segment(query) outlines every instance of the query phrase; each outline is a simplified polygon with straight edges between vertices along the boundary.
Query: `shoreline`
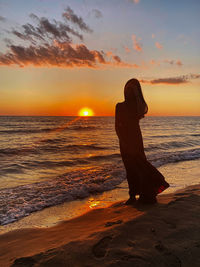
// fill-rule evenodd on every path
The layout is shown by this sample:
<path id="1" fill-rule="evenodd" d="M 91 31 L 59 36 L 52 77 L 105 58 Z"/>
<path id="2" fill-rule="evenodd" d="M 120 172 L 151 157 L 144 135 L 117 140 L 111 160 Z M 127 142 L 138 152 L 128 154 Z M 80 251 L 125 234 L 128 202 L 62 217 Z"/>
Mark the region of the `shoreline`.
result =
<path id="1" fill-rule="evenodd" d="M 128 190 L 127 183 L 126 179 L 114 189 L 107 191 L 81 199 L 67 202 L 57 205 L 46 208 L 40 211 L 34 212 L 27 216 L 15 222 L 6 225 L 0 226 L 0 235 L 4 233 L 19 229 L 30 228 L 46 228 L 54 226 L 63 221 L 69 220 L 75 218 L 84 214 L 89 211 L 93 210 L 97 208 L 104 208 L 109 206 L 119 201 L 123 201 L 128 199 Z M 158 168 L 165 177 L 170 184 L 170 188 L 169 188 L 161 194 L 161 196 L 167 194 L 176 192 L 178 190 L 183 189 L 191 185 L 200 183 L 200 168 L 199 170 L 200 158 L 192 161 L 186 161 L 167 164 L 169 165 L 164 165 Z M 174 178 L 177 182 L 175 183 L 180 183 L 179 181 L 181 180 L 183 184 L 178 186 L 174 184 Z M 195 183 L 191 184 L 191 180 L 195 181 Z"/>
<path id="2" fill-rule="evenodd" d="M 198 256 L 200 251 L 200 242 L 198 238 L 199 231 L 200 207 L 200 183 L 183 189 L 171 194 L 165 194 L 158 196 L 158 204 L 154 205 L 146 205 L 124 206 L 123 202 L 119 201 L 106 208 L 98 208 L 73 219 L 62 222 L 53 227 L 47 228 L 35 228 L 20 229 L 0 235 L 0 252 L 1 250 L 0 263 L 1 266 L 28 266 L 45 266 L 49 265 L 54 266 L 80 266 L 134 266 L 134 264 L 138 266 L 199 266 L 200 260 Z"/>

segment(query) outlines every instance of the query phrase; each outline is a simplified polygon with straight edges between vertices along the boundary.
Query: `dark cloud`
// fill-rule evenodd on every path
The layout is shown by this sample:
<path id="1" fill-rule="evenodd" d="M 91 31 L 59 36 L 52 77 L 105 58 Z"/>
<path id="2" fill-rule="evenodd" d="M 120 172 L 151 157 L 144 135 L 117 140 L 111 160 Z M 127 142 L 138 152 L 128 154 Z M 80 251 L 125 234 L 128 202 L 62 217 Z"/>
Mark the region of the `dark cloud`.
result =
<path id="1" fill-rule="evenodd" d="M 2 16 L 0 16 L 0 21 L 4 21 L 2 22 L 6 21 L 6 18 Z"/>
<path id="2" fill-rule="evenodd" d="M 182 66 L 184 64 L 179 60 L 171 60 L 165 59 L 164 62 L 169 64 L 172 65 Z"/>
<path id="3" fill-rule="evenodd" d="M 65 23 L 58 21 L 55 20 L 51 21 L 48 19 L 44 17 L 39 18 L 34 14 L 30 14 L 30 17 L 36 22 L 36 26 L 29 23 L 22 25 L 21 29 L 19 30 L 14 29 L 12 30 L 12 34 L 16 35 L 18 38 L 32 42 L 32 44 L 36 44 L 39 40 L 39 42 L 44 41 L 42 42 L 48 43 L 52 41 L 52 39 L 55 39 L 61 42 L 71 42 L 72 40 L 69 34 L 73 35 L 77 37 L 81 40 L 83 40 L 83 35 L 79 33 L 73 29 L 68 25 Z"/>
<path id="4" fill-rule="evenodd" d="M 101 11 L 97 9 L 93 9 L 91 12 L 91 13 L 94 17 L 98 19 L 103 17 L 102 12 Z"/>
<path id="5" fill-rule="evenodd" d="M 117 63 L 121 63 L 121 60 L 119 56 L 115 55 L 114 54 L 113 58 Z"/>
<path id="6" fill-rule="evenodd" d="M 90 67 L 96 67 L 97 63 L 106 64 L 103 53 L 95 50 L 89 50 L 84 44 L 73 46 L 68 42 L 62 43 L 55 42 L 54 45 L 38 46 L 39 47 L 31 46 L 27 47 L 11 45 L 10 48 L 10 52 L 4 54 L 0 54 L 0 65 L 11 65 L 15 64 L 21 67 L 24 67 L 28 65 L 41 66 L 46 66 L 69 67 L 85 67 L 83 66 Z"/>
<path id="7" fill-rule="evenodd" d="M 70 21 L 75 24 L 78 25 L 81 30 L 88 32 L 92 32 L 92 28 L 91 30 L 90 27 L 84 22 L 82 18 L 77 16 L 70 7 L 67 7 L 65 10 L 65 11 L 62 15 L 65 20 Z"/>
<path id="8" fill-rule="evenodd" d="M 23 45 L 17 45 L 10 39 L 4 39 L 4 40 L 9 50 L 5 53 L 0 53 L 0 65 L 16 65 L 21 67 L 25 67 L 29 65 L 38 66 L 51 66 L 67 68 L 80 67 L 89 67 L 96 68 L 102 65 L 109 65 L 121 67 L 135 68 L 139 66 L 135 64 L 130 64 L 122 61 L 119 56 L 113 54 L 109 57 L 104 51 L 90 50 L 83 44 L 74 45 L 72 37 L 76 37 L 83 41 L 83 35 L 75 30 L 67 24 L 68 20 L 72 24 L 78 25 L 80 29 L 79 30 L 90 32 L 92 31 L 85 23 L 82 18 L 75 15 L 72 9 L 68 7 L 62 15 L 64 19 L 64 21 L 51 20 L 45 17 L 39 17 L 34 14 L 29 14 L 34 23 L 27 23 L 17 28 L 13 28 L 9 33 L 16 37 L 18 37 Z"/>
<path id="9" fill-rule="evenodd" d="M 140 81 L 141 83 L 154 84 L 182 84 L 190 82 L 191 79 L 196 79 L 200 78 L 200 74 L 187 74 L 189 75 L 185 75 L 177 77 L 161 78 L 157 79 L 147 80 L 141 79 Z"/>
<path id="10" fill-rule="evenodd" d="M 189 78 L 192 79 L 196 79 L 200 78 L 200 74 L 191 74 L 187 76 L 191 77 Z"/>
<path id="11" fill-rule="evenodd" d="M 12 40 L 11 40 L 8 38 L 4 38 L 3 40 L 6 44 L 8 46 L 12 45 Z"/>
<path id="12" fill-rule="evenodd" d="M 139 68 L 139 65 L 135 64 L 128 63 L 121 60 L 121 58 L 117 55 L 116 55 L 111 51 L 109 51 L 105 54 L 108 54 L 106 55 L 112 59 L 112 63 L 111 64 L 118 67 L 127 68 Z M 109 62 L 106 64 L 110 64 Z"/>
<path id="13" fill-rule="evenodd" d="M 108 60 L 105 53 L 102 51 L 93 50 L 89 50 L 84 44 L 76 45 L 71 44 L 67 42 L 62 42 L 54 41 L 54 44 L 52 45 L 47 44 L 42 46 L 35 46 L 31 45 L 28 47 L 10 45 L 10 51 L 5 54 L 0 53 L 0 65 L 17 65 L 21 67 L 25 67 L 29 65 L 39 66 L 51 66 L 67 68 L 82 67 L 87 67 L 96 68 L 100 65 L 110 65 L 119 67 L 132 68 L 138 68 L 139 66 L 135 64 L 130 64 L 122 61 L 117 55 L 113 55 L 111 60 Z"/>
<path id="14" fill-rule="evenodd" d="M 164 78 L 149 80 L 141 80 L 139 81 L 143 83 L 154 84 L 180 84 L 189 82 L 184 78 L 182 77 L 173 77 L 175 78 L 171 77 L 173 78 Z"/>

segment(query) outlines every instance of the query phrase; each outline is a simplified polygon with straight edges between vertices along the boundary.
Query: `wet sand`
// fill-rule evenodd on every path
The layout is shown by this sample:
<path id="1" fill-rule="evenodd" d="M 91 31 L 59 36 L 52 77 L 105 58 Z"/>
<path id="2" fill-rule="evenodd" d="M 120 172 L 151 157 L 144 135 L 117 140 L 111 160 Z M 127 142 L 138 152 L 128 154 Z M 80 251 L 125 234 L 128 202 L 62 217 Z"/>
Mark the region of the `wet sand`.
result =
<path id="1" fill-rule="evenodd" d="M 96 209 L 74 219 L 62 222 L 53 227 L 45 228 L 40 228 L 20 229 L 0 235 L 0 266 L 92 266 L 182 266 L 200 266 L 200 200 L 200 185 L 195 185 L 176 192 L 172 194 L 166 194 L 158 197 L 158 203 L 154 205 L 143 205 L 125 206 L 122 201 L 117 202 L 109 207 Z"/>
<path id="2" fill-rule="evenodd" d="M 63 221 L 69 220 L 82 215 L 87 212 L 97 208 L 105 208 L 112 205 L 116 202 L 126 200 L 128 197 L 128 188 L 127 181 L 125 180 L 114 189 L 107 191 L 81 199 L 73 201 L 65 202 L 61 204 L 43 209 L 43 210 L 31 213 L 30 215 L 23 218 L 18 221 L 11 223 L 6 225 L 0 226 L 0 235 L 4 233 L 9 232 L 15 230 L 27 228 L 45 228 L 54 226 Z M 159 168 L 159 169 L 166 179 L 170 184 L 170 187 L 165 191 L 161 195 L 166 194 L 173 193 L 176 191 L 191 185 L 200 183 L 200 170 L 199 168 L 200 160 L 196 160 L 192 161 L 187 161 L 175 163 L 168 165 L 163 166 Z"/>

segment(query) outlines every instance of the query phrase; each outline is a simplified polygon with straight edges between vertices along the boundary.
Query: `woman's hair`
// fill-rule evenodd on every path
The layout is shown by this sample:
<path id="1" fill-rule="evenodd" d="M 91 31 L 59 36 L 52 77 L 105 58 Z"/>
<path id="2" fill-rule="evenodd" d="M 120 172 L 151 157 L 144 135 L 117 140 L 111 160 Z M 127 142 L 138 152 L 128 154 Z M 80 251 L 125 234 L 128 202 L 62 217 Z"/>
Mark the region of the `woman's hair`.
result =
<path id="1" fill-rule="evenodd" d="M 139 118 L 140 119 L 144 117 L 144 116 L 148 111 L 148 107 L 144 99 L 140 83 L 139 82 L 137 79 L 130 79 L 125 85 L 124 89 L 124 93 L 125 101 L 129 106 L 132 104 L 136 103 L 136 111 Z"/>

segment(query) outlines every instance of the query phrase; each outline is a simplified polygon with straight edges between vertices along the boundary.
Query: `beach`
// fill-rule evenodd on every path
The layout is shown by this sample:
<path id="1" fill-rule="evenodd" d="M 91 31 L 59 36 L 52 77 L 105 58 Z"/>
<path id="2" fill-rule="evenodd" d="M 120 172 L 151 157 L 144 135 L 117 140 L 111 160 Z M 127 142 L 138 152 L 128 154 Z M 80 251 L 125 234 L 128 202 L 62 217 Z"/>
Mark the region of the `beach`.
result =
<path id="1" fill-rule="evenodd" d="M 0 197 L 0 267 L 187 267 L 200 267 L 200 98 L 199 25 L 200 1 L 174 1 L 172 6 L 169 1 L 118 0 L 50 1 L 39 0 L 29 1 L 0 0 Z"/>
<path id="2" fill-rule="evenodd" d="M 74 117 L 1 117 L 1 141 L 3 145 L 0 151 L 2 158 L 1 162 L 0 215 L 0 266 L 127 266 L 199 266 L 198 256 L 200 251 L 199 228 L 200 161 L 199 156 L 199 117 L 149 117 L 142 121 L 141 126 L 144 138 L 145 152 L 149 161 L 163 174 L 170 187 L 158 196 L 158 203 L 154 205 L 143 205 L 125 206 L 124 202 L 128 199 L 128 188 L 124 169 L 119 152 L 119 146 L 117 138 L 114 132 L 114 117 L 94 117 L 77 120 L 73 123 Z M 174 124 L 178 125 L 175 129 Z"/>
<path id="3" fill-rule="evenodd" d="M 193 185 L 175 193 L 162 195 L 158 199 L 158 203 L 154 205 L 141 205 L 127 206 L 121 201 L 117 202 L 106 208 L 98 208 L 73 219 L 62 222 L 53 227 L 45 228 L 35 228 L 20 229 L 0 235 L 0 266 L 9 266 L 199 266 L 200 262 L 199 254 L 200 252 L 199 227 L 200 213 L 200 185 Z"/>

